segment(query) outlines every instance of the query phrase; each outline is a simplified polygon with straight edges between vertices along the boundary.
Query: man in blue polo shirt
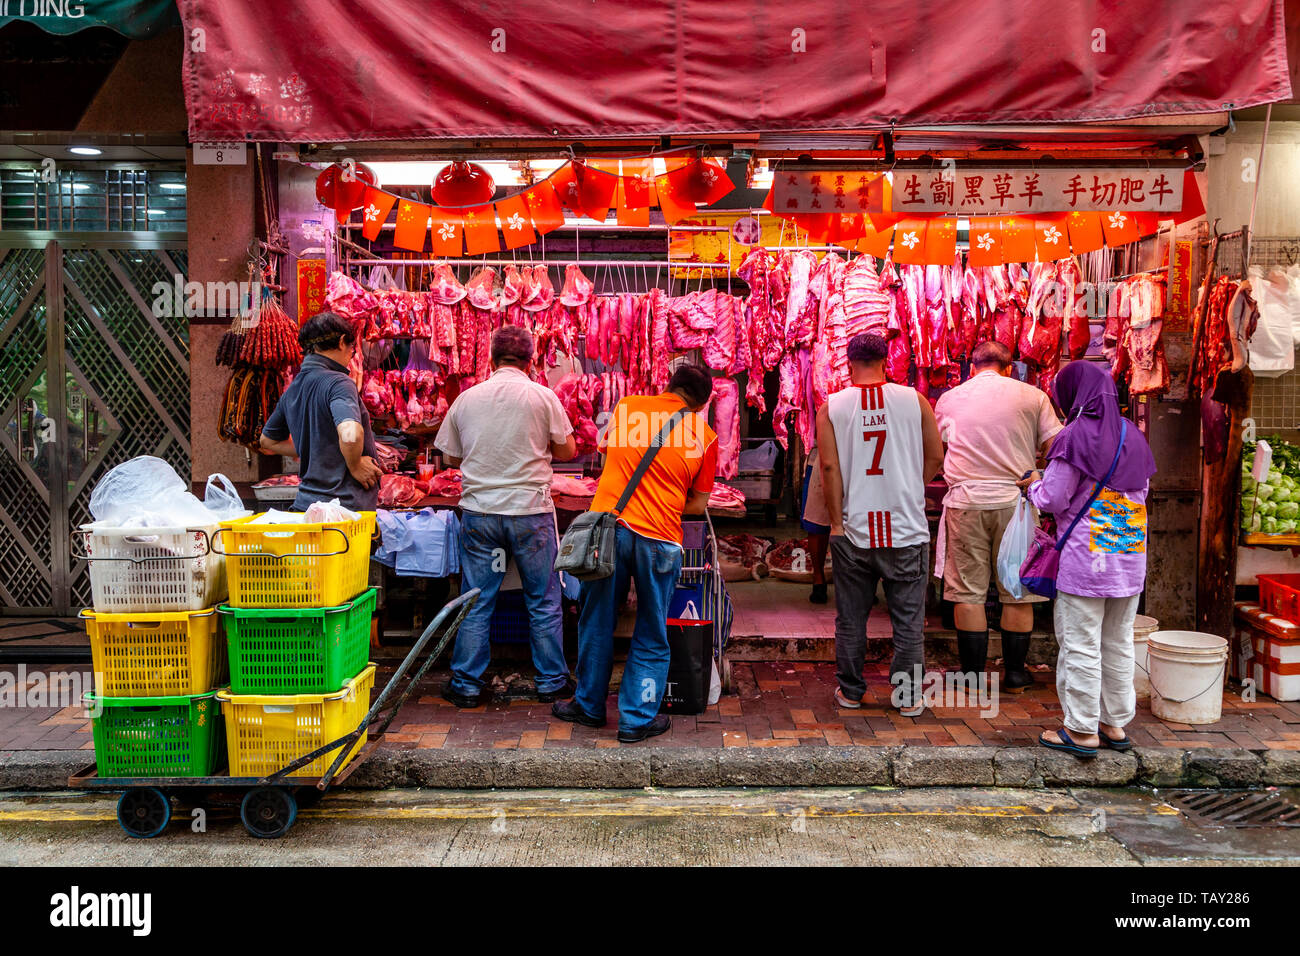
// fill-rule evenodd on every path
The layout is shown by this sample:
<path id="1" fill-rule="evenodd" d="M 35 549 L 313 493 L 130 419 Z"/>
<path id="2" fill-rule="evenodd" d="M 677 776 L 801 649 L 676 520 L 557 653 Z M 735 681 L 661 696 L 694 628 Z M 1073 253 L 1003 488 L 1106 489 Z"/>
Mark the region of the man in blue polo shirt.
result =
<path id="1" fill-rule="evenodd" d="M 356 511 L 376 509 L 382 469 L 375 460 L 376 450 L 369 415 L 347 370 L 357 344 L 351 322 L 334 312 L 321 312 L 307 321 L 298 332 L 304 356 L 302 365 L 263 428 L 258 445 L 265 453 L 296 456 L 300 459 L 300 484 L 292 508 L 303 512 L 314 502 L 338 499 L 342 505 Z"/>

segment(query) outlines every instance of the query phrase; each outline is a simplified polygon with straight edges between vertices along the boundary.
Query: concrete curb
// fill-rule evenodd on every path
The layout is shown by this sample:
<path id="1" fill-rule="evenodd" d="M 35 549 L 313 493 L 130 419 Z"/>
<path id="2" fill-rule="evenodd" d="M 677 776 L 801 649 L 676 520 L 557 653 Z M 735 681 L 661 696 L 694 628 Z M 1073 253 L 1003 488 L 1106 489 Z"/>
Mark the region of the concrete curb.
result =
<path id="1" fill-rule="evenodd" d="M 522 750 L 378 750 L 347 782 L 352 789 L 419 788 L 465 789 L 703 787 L 756 786 L 783 787 L 838 786 L 889 786 L 904 787 L 993 786 L 1036 788 L 1132 786 L 1233 788 L 1266 785 L 1300 785 L 1300 751 L 1139 748 L 1127 753 L 1104 751 L 1091 762 L 1037 747 L 852 747 L 773 748 L 647 748 Z M 0 790 L 49 790 L 66 788 L 68 777 L 92 759 L 87 751 L 0 751 Z"/>

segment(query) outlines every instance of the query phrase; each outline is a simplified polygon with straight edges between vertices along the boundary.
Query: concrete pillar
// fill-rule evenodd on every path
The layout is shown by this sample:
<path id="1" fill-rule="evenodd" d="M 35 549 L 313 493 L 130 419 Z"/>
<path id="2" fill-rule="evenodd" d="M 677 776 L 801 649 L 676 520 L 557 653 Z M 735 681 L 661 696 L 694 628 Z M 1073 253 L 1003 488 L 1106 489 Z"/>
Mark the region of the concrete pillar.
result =
<path id="1" fill-rule="evenodd" d="M 248 247 L 254 238 L 255 181 L 251 146 L 248 165 L 240 166 L 194 165 L 192 149 L 187 155 L 188 280 L 202 282 L 247 282 Z M 230 324 L 230 317 L 207 316 L 190 319 L 192 479 L 203 483 L 209 474 L 222 472 L 236 482 L 257 481 L 257 459 L 242 447 L 219 440 L 217 430 L 223 394 L 230 375 L 229 369 L 215 365 L 216 346 Z"/>

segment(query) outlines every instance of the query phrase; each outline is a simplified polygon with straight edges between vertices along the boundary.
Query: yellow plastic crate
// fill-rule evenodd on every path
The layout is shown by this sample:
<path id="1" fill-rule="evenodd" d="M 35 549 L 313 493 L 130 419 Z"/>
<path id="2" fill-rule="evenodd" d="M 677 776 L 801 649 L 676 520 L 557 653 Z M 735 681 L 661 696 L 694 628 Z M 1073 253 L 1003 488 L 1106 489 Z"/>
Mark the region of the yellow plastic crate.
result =
<path id="1" fill-rule="evenodd" d="M 91 647 L 97 694 L 104 697 L 125 698 L 186 696 L 207 693 L 226 680 L 226 656 L 224 644 L 219 638 L 215 609 L 132 614 L 83 611 Z"/>
<path id="2" fill-rule="evenodd" d="M 375 527 L 375 512 L 362 512 L 360 520 L 309 524 L 251 524 L 255 516 L 224 522 L 214 539 L 214 550 L 226 554 L 230 606 L 238 608 L 281 608 L 328 607 L 344 605 L 368 587 L 371 540 Z"/>
<path id="3" fill-rule="evenodd" d="M 225 718 L 231 776 L 265 776 L 280 770 L 298 758 L 355 730 L 368 711 L 376 666 L 371 663 L 336 693 L 321 695 L 233 695 L 227 689 L 216 692 Z M 335 749 L 297 771 L 294 776 L 319 777 L 324 775 L 339 753 Z M 365 744 L 368 734 L 363 733 L 340 766 L 341 771 Z"/>

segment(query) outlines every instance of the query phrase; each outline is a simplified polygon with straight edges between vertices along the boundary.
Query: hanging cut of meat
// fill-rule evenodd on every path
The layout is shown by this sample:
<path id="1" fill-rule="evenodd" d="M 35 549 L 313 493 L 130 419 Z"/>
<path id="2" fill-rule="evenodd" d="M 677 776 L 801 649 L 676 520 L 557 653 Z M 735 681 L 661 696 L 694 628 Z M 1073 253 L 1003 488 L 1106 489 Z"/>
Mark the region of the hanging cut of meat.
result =
<path id="1" fill-rule="evenodd" d="M 1058 278 L 1064 300 L 1064 317 L 1068 355 L 1071 360 L 1082 358 L 1086 354 L 1091 338 L 1091 334 L 1087 315 L 1078 294 L 1081 275 L 1078 263 L 1072 256 L 1058 263 Z"/>
<path id="2" fill-rule="evenodd" d="M 705 364 L 716 371 L 729 372 L 735 360 L 737 344 L 736 322 L 733 297 L 725 294 L 716 294 L 714 301 L 714 327 L 706 336 L 702 353 Z"/>
<path id="3" fill-rule="evenodd" d="M 499 294 L 496 287 L 496 273 L 491 267 L 483 267 L 472 277 L 466 285 L 466 299 L 475 308 L 486 311 L 492 311 L 500 307 Z"/>
<path id="4" fill-rule="evenodd" d="M 600 396 L 602 389 L 601 376 L 570 373 L 557 382 L 554 389 L 564 408 L 574 429 L 574 436 L 578 455 L 590 454 L 596 450 L 598 433 L 594 420 L 594 400 Z"/>
<path id="5" fill-rule="evenodd" d="M 523 276 L 513 264 L 507 264 L 504 269 L 503 285 L 500 302 L 504 306 L 510 306 L 520 302 L 525 290 L 525 281 Z"/>
<path id="6" fill-rule="evenodd" d="M 665 389 L 671 376 L 669 360 L 671 350 L 670 327 L 670 298 L 663 290 L 656 288 L 649 293 L 651 308 L 651 385 L 654 391 L 660 392 Z"/>
<path id="7" fill-rule="evenodd" d="M 868 331 L 883 335 L 890 334 L 889 325 L 891 298 L 883 289 L 881 279 L 876 269 L 874 256 L 862 255 L 854 259 L 845 270 L 843 285 L 843 301 L 846 340 Z"/>
<path id="8" fill-rule="evenodd" d="M 454 305 L 466 297 L 467 293 L 466 289 L 457 279 L 450 265 L 446 263 L 441 263 L 434 267 L 430 283 L 429 293 L 437 303 L 449 306 Z"/>
<path id="9" fill-rule="evenodd" d="M 565 305 L 577 307 L 586 304 L 594 294 L 594 283 L 582 273 L 578 266 L 570 263 L 566 268 L 564 285 L 560 295 L 560 301 Z"/>
<path id="10" fill-rule="evenodd" d="M 740 446 L 739 423 L 739 387 L 732 378 L 714 378 L 712 395 L 714 430 L 717 435 L 717 477 L 727 479 L 734 478 L 738 471 Z"/>
<path id="11" fill-rule="evenodd" d="M 526 267 L 522 270 L 523 288 L 520 303 L 521 308 L 529 312 L 540 312 L 549 309 L 556 296 L 547 269 L 543 264 L 533 267 Z"/>

